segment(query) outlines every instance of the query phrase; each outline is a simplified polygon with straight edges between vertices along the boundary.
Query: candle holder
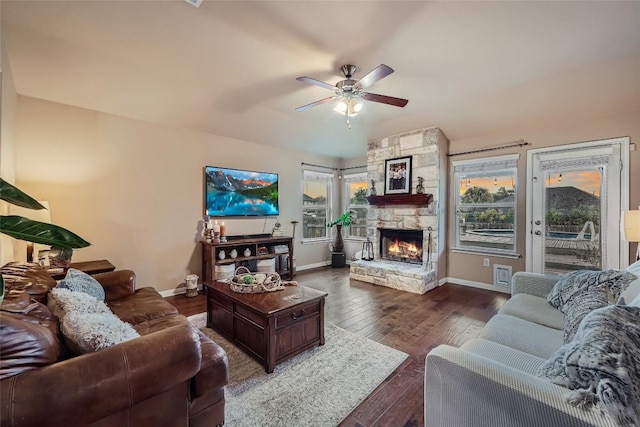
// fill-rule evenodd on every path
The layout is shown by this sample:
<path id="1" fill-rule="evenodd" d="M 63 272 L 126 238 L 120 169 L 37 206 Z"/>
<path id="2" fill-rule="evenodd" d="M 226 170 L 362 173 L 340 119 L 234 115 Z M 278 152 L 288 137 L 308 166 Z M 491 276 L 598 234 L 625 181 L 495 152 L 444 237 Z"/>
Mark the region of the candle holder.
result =
<path id="1" fill-rule="evenodd" d="M 221 242 L 220 237 L 220 231 L 215 231 L 215 229 L 214 228 L 213 235 L 213 242 L 215 243 L 219 243 Z"/>
<path id="2" fill-rule="evenodd" d="M 367 240 L 363 243 L 361 259 L 367 261 L 372 261 L 374 258 L 374 252 L 373 243 L 368 237 Z"/>
<path id="3" fill-rule="evenodd" d="M 212 241 L 212 230 L 208 221 L 205 221 L 204 224 L 203 238 L 206 243 L 211 243 Z"/>

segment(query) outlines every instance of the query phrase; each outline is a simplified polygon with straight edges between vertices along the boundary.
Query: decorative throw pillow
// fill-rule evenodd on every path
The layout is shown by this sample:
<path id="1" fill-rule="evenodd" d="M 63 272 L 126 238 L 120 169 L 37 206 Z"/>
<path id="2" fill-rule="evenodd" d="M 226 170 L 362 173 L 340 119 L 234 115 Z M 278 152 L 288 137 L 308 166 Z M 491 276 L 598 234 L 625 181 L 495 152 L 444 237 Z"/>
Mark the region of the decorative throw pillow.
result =
<path id="1" fill-rule="evenodd" d="M 636 298 L 640 295 L 640 278 L 636 278 L 638 279 L 633 280 L 621 294 L 619 299 L 617 303 L 619 305 L 627 305 Z"/>
<path id="2" fill-rule="evenodd" d="M 640 261 L 637 261 L 631 265 L 624 270 L 637 276 L 637 277 L 622 293 L 619 300 L 618 299 L 618 304 L 623 305 L 627 305 L 637 297 L 640 293 Z"/>
<path id="3" fill-rule="evenodd" d="M 122 321 L 117 317 L 110 313 L 87 313 L 77 312 L 67 314 L 61 321 L 61 331 L 66 343 L 70 350 L 76 354 L 82 354 L 99 350 L 136 338 L 140 336 L 131 325 Z"/>
<path id="4" fill-rule="evenodd" d="M 565 343 L 569 343 L 573 338 L 582 320 L 586 315 L 594 310 L 611 304 L 615 304 L 623 290 L 637 277 L 627 271 L 611 270 L 599 271 L 579 270 L 561 277 L 547 298 L 548 302 L 565 314 L 565 319 L 563 329 Z"/>
<path id="5" fill-rule="evenodd" d="M 610 305 L 593 311 L 584 318 L 577 331 L 574 341 L 561 347 L 537 372 L 538 376 L 548 379 L 553 383 L 574 390 L 565 396 L 568 402 L 577 406 L 589 406 L 597 403 L 619 426 L 637 426 L 640 421 L 640 364 L 637 356 L 640 352 L 640 307 Z"/>
<path id="6" fill-rule="evenodd" d="M 76 354 L 81 354 L 105 348 L 140 336 L 130 324 L 124 322 L 114 315 L 104 302 L 84 292 L 75 292 L 68 289 L 56 287 L 49 292 L 49 306 L 56 316 L 60 318 L 60 328 L 65 342 L 70 350 Z"/>
<path id="7" fill-rule="evenodd" d="M 94 297 L 84 292 L 75 292 L 65 288 L 60 288 L 56 287 L 49 292 L 48 299 L 48 306 L 55 316 L 60 319 L 64 317 L 66 313 L 76 312 L 81 313 L 112 313 L 104 302 L 98 300 Z"/>
<path id="8" fill-rule="evenodd" d="M 98 281 L 89 275 L 76 269 L 70 268 L 65 278 L 59 281 L 57 287 L 69 289 L 78 292 L 84 292 L 95 297 L 97 299 L 101 301 L 105 301 L 105 293 L 103 288 Z"/>

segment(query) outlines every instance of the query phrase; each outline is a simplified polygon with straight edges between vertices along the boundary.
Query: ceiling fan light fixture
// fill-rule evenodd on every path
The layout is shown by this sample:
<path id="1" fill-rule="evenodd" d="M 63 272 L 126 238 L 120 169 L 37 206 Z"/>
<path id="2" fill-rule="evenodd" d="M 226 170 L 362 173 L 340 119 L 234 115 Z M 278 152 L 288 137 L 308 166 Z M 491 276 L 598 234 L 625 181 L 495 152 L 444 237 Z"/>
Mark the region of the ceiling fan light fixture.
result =
<path id="1" fill-rule="evenodd" d="M 339 113 L 344 114 L 347 110 L 349 106 L 347 101 L 345 98 L 341 98 L 336 104 L 334 110 Z"/>
<path id="2" fill-rule="evenodd" d="M 362 109 L 364 105 L 362 101 L 351 96 L 347 96 L 345 95 L 339 99 L 333 110 L 341 114 L 347 115 L 351 117 L 355 117 Z"/>
<path id="3" fill-rule="evenodd" d="M 335 99 L 339 99 L 334 107 L 336 112 L 350 116 L 355 116 L 363 107 L 363 101 L 368 101 L 400 107 L 404 107 L 409 103 L 407 99 L 399 98 L 367 92 L 363 90 L 365 89 L 378 81 L 394 72 L 392 68 L 384 64 L 381 64 L 359 80 L 353 80 L 352 77 L 356 70 L 356 66 L 347 64 L 340 68 L 346 79 L 338 82 L 334 85 L 310 77 L 302 76 L 295 79 L 298 81 L 332 90 L 335 95 L 294 109 L 297 111 L 303 111 L 307 109 L 330 101 Z"/>

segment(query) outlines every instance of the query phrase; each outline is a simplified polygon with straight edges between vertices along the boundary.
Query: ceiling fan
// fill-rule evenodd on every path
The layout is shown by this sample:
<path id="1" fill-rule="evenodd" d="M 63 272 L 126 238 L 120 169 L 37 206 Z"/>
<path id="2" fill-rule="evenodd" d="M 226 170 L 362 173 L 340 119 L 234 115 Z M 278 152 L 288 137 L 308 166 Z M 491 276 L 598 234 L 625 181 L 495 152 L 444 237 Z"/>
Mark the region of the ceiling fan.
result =
<path id="1" fill-rule="evenodd" d="M 319 86 L 331 90 L 336 94 L 332 96 L 297 108 L 294 111 L 303 111 L 315 106 L 340 98 L 340 100 L 336 106 L 336 111 L 343 113 L 347 116 L 354 116 L 361 110 L 363 105 L 361 99 L 390 105 L 400 107 L 404 107 L 409 101 L 405 99 L 365 92 L 364 89 L 394 72 L 392 68 L 384 64 L 381 64 L 359 80 L 352 80 L 352 76 L 358 68 L 354 65 L 346 64 L 340 68 L 346 78 L 333 85 L 306 76 L 298 77 L 296 80 L 309 84 Z"/>

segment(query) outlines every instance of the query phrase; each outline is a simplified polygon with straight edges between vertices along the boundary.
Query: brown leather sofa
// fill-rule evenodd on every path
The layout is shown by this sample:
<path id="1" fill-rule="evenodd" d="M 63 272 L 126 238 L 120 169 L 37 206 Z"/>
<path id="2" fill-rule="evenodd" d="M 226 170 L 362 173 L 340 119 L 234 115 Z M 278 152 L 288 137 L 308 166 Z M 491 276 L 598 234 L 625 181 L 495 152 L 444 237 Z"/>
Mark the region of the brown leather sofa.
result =
<path id="1" fill-rule="evenodd" d="M 25 426 L 221 426 L 224 422 L 224 387 L 228 381 L 228 359 L 223 349 L 200 332 L 153 288 L 135 288 L 135 273 L 127 270 L 104 273 L 94 276 L 104 286 L 107 306 L 121 319 L 133 325 L 140 337 L 99 351 L 75 356 L 65 347 L 57 319 L 46 306 L 47 292 L 57 284 L 38 264 L 10 263 L 0 269 L 5 281 L 5 299 L 0 309 L 0 423 L 2 427 Z"/>

